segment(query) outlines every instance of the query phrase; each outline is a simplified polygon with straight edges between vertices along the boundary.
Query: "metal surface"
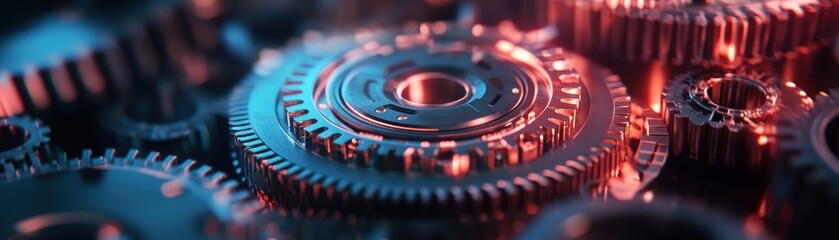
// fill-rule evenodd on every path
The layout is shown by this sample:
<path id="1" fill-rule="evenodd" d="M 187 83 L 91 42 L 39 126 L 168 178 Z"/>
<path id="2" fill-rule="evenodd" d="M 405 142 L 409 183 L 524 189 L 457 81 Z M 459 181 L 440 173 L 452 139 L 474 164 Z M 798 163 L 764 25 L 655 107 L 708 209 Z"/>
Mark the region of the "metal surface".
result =
<path id="1" fill-rule="evenodd" d="M 582 53 L 633 61 L 661 60 L 675 65 L 711 63 L 727 63 L 779 58 L 785 53 L 793 51 L 797 48 L 818 45 L 835 34 L 839 9 L 834 1 L 826 0 L 733 0 L 711 1 L 609 1 L 563 0 L 556 9 L 561 17 L 558 22 L 563 32 L 567 32 L 563 41 Z"/>
<path id="2" fill-rule="evenodd" d="M 738 227 L 737 220 L 698 210 L 697 207 L 680 205 L 664 200 L 650 200 L 646 202 L 637 201 L 629 202 L 587 202 L 579 201 L 567 203 L 554 207 L 546 211 L 529 226 L 517 239 L 694 239 L 766 239 L 764 233 Z"/>
<path id="3" fill-rule="evenodd" d="M 813 101 L 793 83 L 783 81 L 772 74 L 743 67 L 735 69 L 707 69 L 690 72 L 676 77 L 664 91 L 662 102 L 662 117 L 667 123 L 671 138 L 672 154 L 677 157 L 704 161 L 713 165 L 760 171 L 768 168 L 775 148 L 775 133 L 773 122 L 780 110 L 801 111 L 809 109 Z"/>
<path id="4" fill-rule="evenodd" d="M 101 156 L 92 156 L 90 151 L 83 152 L 82 157 L 75 159 L 66 159 L 63 154 L 48 160 L 41 166 L 31 168 L 30 173 L 25 175 L 7 176 L 10 180 L 0 185 L 0 191 L 17 194 L 13 197 L 0 199 L 6 208 L 0 219 L 2 227 L 0 235 L 10 238 L 31 239 L 74 238 L 79 239 L 105 238 L 134 239 L 215 239 L 227 237 L 226 226 L 232 221 L 245 219 L 261 208 L 261 204 L 253 200 L 248 193 L 237 189 L 236 183 L 207 167 L 201 166 L 190 160 L 181 160 L 173 156 L 164 157 L 156 153 L 141 157 L 135 149 L 122 156 L 117 156 L 114 150 L 108 150 Z M 50 191 L 33 191 L 33 189 L 50 189 Z"/>
<path id="5" fill-rule="evenodd" d="M 0 118 L 0 163 L 2 163 L 2 168 L 3 176 L 10 178 L 17 171 L 28 168 L 29 166 L 41 164 L 41 158 L 51 158 L 52 152 L 50 144 L 50 130 L 48 126 L 43 126 L 40 120 L 30 118 L 26 116 L 16 116 L 18 117 Z"/>
<path id="6" fill-rule="evenodd" d="M 809 112 L 795 111 L 787 111 L 784 116 L 778 123 L 778 134 L 779 158 L 776 163 L 775 174 L 769 189 L 767 211 L 770 226 L 777 228 L 782 237 L 809 237 L 828 238 L 839 237 L 835 227 L 836 221 L 834 217 L 839 211 L 836 205 L 839 188 L 839 164 L 837 138 L 837 119 L 839 119 L 839 91 L 833 90 L 826 94 L 817 95 L 814 107 Z"/>
<path id="7" fill-rule="evenodd" d="M 231 96 L 231 128 L 236 138 L 244 173 L 259 195 L 274 204 L 315 207 L 361 213 L 412 215 L 448 215 L 521 211 L 535 204 L 575 192 L 582 181 L 608 177 L 625 157 L 629 111 L 629 100 L 617 77 L 578 56 L 556 49 L 532 53 L 491 35 L 489 29 L 474 39 L 470 37 L 473 31 L 463 31 L 451 25 L 420 25 L 419 31 L 396 35 L 385 35 L 378 44 L 369 39 L 325 38 L 329 45 L 307 40 L 307 45 L 293 49 L 294 56 L 284 60 L 282 66 L 261 66 Z M 380 135 L 360 131 L 345 120 L 350 116 L 330 118 L 328 114 L 343 114 L 333 101 L 317 104 L 302 91 L 318 92 L 317 82 L 325 79 L 350 80 L 328 74 L 344 55 L 358 56 L 367 51 L 391 52 L 385 57 L 406 58 L 399 52 L 413 50 L 413 59 L 442 57 L 465 51 L 483 50 L 479 57 L 494 57 L 530 59 L 532 63 L 525 65 L 538 78 L 528 77 L 522 81 L 540 81 L 555 73 L 552 84 L 536 82 L 543 87 L 536 92 L 530 87 L 511 92 L 510 101 L 516 101 L 521 94 L 540 99 L 530 111 L 516 110 L 511 118 L 500 118 L 513 124 L 499 134 L 469 135 L 459 136 L 460 128 L 442 140 L 417 131 L 408 138 L 400 136 L 398 129 L 387 129 L 398 134 Z M 582 109 L 577 114 L 578 129 L 571 139 L 565 141 L 561 151 L 546 151 L 559 145 L 557 141 L 521 144 L 520 136 L 529 132 L 539 133 L 539 125 L 546 131 L 561 126 L 569 126 L 560 110 L 577 104 L 574 92 L 579 90 L 583 106 L 597 106 L 598 110 Z M 475 152 L 495 156 L 495 161 L 481 165 L 478 160 L 486 157 L 462 151 L 467 144 L 494 150 Z M 380 171 L 376 167 L 382 160 L 402 164 L 399 169 L 424 171 Z M 471 55 L 444 62 L 462 62 L 475 69 Z M 493 163 L 518 163 L 517 167 L 485 168 Z M 397 147 L 392 151 L 372 151 L 375 145 Z M 412 162 L 411 155 L 393 154 L 406 152 L 426 154 Z M 531 151 L 520 155 L 517 144 Z M 489 78 L 471 80 L 485 85 Z M 324 46 L 341 46 L 326 52 Z M 571 88 L 549 88 L 554 84 Z M 437 134 L 444 136 L 449 133 L 440 129 Z M 388 120 L 399 122 L 397 114 Z M 347 162 L 340 156 L 354 156 Z M 491 69 L 505 70 L 504 64 Z M 372 80 L 380 73 L 372 71 Z M 437 168 L 436 162 L 448 164 Z M 577 87 L 574 81 L 580 81 L 582 88 Z M 276 101 L 284 104 L 278 106 L 271 103 Z M 357 46 L 367 46 L 351 52 Z M 488 126 L 498 126 L 494 121 Z"/>

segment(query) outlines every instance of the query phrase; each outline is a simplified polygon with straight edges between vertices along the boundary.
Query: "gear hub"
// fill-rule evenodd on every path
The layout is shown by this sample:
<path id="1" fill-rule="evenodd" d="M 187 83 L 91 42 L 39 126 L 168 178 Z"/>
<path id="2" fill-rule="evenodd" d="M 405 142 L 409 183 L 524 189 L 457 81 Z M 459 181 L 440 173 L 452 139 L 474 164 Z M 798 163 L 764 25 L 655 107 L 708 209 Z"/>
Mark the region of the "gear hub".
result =
<path id="1" fill-rule="evenodd" d="M 231 124 L 244 174 L 257 193 L 271 202 L 291 206 L 323 207 L 333 210 L 417 214 L 487 213 L 502 210 L 520 210 L 575 191 L 584 179 L 607 178 L 626 155 L 629 100 L 619 79 L 604 69 L 561 49 L 536 50 L 530 42 L 511 42 L 493 29 L 479 26 L 469 29 L 438 22 L 399 32 L 368 31 L 349 36 L 308 38 L 303 45 L 292 48 L 283 63 L 257 66 L 255 74 L 244 81 L 231 98 Z M 515 39 L 533 39 L 524 36 Z"/>

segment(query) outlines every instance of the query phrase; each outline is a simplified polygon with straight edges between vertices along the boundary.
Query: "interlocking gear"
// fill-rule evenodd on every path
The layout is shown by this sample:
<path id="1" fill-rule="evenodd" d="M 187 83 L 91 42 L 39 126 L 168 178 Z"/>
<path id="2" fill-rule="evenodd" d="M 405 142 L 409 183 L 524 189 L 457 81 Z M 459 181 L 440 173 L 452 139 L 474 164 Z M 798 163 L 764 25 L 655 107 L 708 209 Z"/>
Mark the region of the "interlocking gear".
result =
<path id="1" fill-rule="evenodd" d="M 244 175 L 257 194 L 274 204 L 315 207 L 342 211 L 398 215 L 449 215 L 514 211 L 526 209 L 542 202 L 576 192 L 581 182 L 608 177 L 626 156 L 629 98 L 618 78 L 605 69 L 561 49 L 533 51 L 506 40 L 491 28 L 479 27 L 469 29 L 438 22 L 401 32 L 364 32 L 347 37 L 307 38 L 304 45 L 290 48 L 280 64 L 263 64 L 233 92 L 230 103 L 230 121 Z M 514 39 L 532 39 L 524 34 Z"/>
<path id="2" fill-rule="evenodd" d="M 227 238 L 227 225 L 246 220 L 263 206 L 247 192 L 237 189 L 237 183 L 228 180 L 225 175 L 189 160 L 184 161 L 173 156 L 161 156 L 155 152 L 141 157 L 136 150 L 128 151 L 126 155 L 119 156 L 112 150 L 106 150 L 102 156 L 93 156 L 90 151 L 83 152 L 80 158 L 68 160 L 64 155 L 59 155 L 32 169 L 28 175 L 11 176 L 11 180 L 0 185 L 0 192 L 16 194 L 0 200 L 6 207 L 0 219 L 4 227 L 0 233 L 5 238 L 19 239 L 63 238 L 84 239 L 116 237 L 122 239 L 200 239 Z"/>
<path id="3" fill-rule="evenodd" d="M 767 58 L 774 59 L 802 47 L 811 47 L 822 44 L 837 32 L 836 26 L 839 13 L 839 8 L 833 0 L 766 0 L 662 1 L 645 0 L 639 1 L 610 1 L 562 0 L 559 7 L 561 32 L 568 33 L 562 41 L 583 53 L 638 61 L 659 60 L 678 65 L 751 61 Z"/>
<path id="4" fill-rule="evenodd" d="M 65 4 L 22 23 L 18 27 L 6 32 L 0 45 L 0 96 L 0 117 L 17 115 L 22 113 L 44 115 L 55 109 L 75 109 L 79 106 L 88 107 L 104 103 L 127 91 L 135 81 L 134 75 L 156 75 L 181 62 L 186 53 L 212 37 L 192 37 L 193 28 L 205 25 L 196 17 L 187 13 L 186 3 L 174 0 L 154 0 L 150 1 L 134 1 L 117 6 L 105 1 L 76 1 L 72 4 Z"/>
<path id="5" fill-rule="evenodd" d="M 662 102 L 662 117 L 667 123 L 671 138 L 672 153 L 674 156 L 706 161 L 710 164 L 758 171 L 767 169 L 775 148 L 775 131 L 773 122 L 780 110 L 803 111 L 812 106 L 812 100 L 792 82 L 785 82 L 770 73 L 762 72 L 746 67 L 735 69 L 713 68 L 693 71 L 676 77 L 664 91 Z"/>
<path id="6" fill-rule="evenodd" d="M 809 112 L 797 111 L 787 111 L 778 122 L 778 157 L 775 164 L 773 179 L 769 189 L 767 212 L 770 224 L 783 236 L 832 238 L 839 236 L 834 226 L 837 222 L 834 217 L 839 211 L 839 207 L 834 205 L 839 199 L 839 154 L 838 136 L 839 124 L 839 90 L 834 89 L 828 94 L 817 95 L 814 107 Z"/>
<path id="7" fill-rule="evenodd" d="M 0 159 L 2 175 L 8 178 L 21 174 L 25 174 L 16 171 L 28 171 L 30 166 L 38 168 L 43 158 L 51 158 L 53 152 L 50 145 L 50 131 L 49 127 L 43 125 L 39 120 L 30 118 L 26 116 L 15 116 L 17 117 L 0 118 Z"/>
<path id="8" fill-rule="evenodd" d="M 527 229 L 515 239 L 617 239 L 629 237 L 633 238 L 674 239 L 683 239 L 687 238 L 731 240 L 740 239 L 762 239 L 766 237 L 762 231 L 751 229 L 743 230 L 742 223 L 725 216 L 720 216 L 705 212 L 696 207 L 679 205 L 668 200 L 651 200 L 651 202 L 632 201 L 628 202 L 618 201 L 574 201 L 561 204 L 545 211 L 528 225 Z"/>

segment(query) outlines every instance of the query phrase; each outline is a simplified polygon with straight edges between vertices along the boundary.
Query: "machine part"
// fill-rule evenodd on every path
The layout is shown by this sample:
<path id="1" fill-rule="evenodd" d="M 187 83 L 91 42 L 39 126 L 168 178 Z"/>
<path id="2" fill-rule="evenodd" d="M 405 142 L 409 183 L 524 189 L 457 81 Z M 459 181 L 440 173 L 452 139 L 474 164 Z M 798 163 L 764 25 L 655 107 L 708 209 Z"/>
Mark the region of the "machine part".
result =
<path id="1" fill-rule="evenodd" d="M 106 150 L 103 156 L 92 156 L 90 151 L 83 152 L 80 158 L 67 160 L 62 154 L 37 168 L 33 168 L 30 176 L 14 176 L 11 181 L 0 185 L 0 191 L 16 195 L 0 200 L 7 208 L 0 219 L 4 227 L 0 232 L 5 238 L 18 239 L 50 239 L 54 238 L 91 239 L 202 239 L 225 238 L 228 224 L 246 220 L 262 208 L 262 204 L 254 199 L 248 192 L 239 189 L 236 182 L 228 180 L 225 175 L 189 160 L 181 160 L 174 156 L 161 156 L 155 153 L 140 157 L 137 150 L 129 150 L 125 156 L 118 156 L 114 150 Z"/>
<path id="2" fill-rule="evenodd" d="M 733 219 L 701 211 L 694 207 L 683 206 L 669 202 L 651 199 L 647 202 L 636 201 L 624 202 L 620 201 L 600 202 L 592 202 L 578 201 L 560 204 L 542 213 L 537 219 L 530 223 L 525 231 L 516 238 L 520 239 L 651 239 L 708 239 L 723 240 L 746 239 L 767 239 L 761 230 L 750 228 L 744 228 Z"/>
<path id="3" fill-rule="evenodd" d="M 163 81 L 158 81 L 154 88 L 125 102 L 117 103 L 104 109 L 99 120 L 102 124 L 102 143 L 124 149 L 132 148 L 144 151 L 154 151 L 196 159 L 217 169 L 224 171 L 231 176 L 235 175 L 229 154 L 229 144 L 226 138 L 226 124 L 219 122 L 224 110 L 222 101 L 207 97 L 199 91 L 180 87 L 175 83 Z"/>
<path id="4" fill-rule="evenodd" d="M 275 205 L 308 207 L 365 214 L 432 215 L 482 214 L 493 217 L 528 209 L 532 210 L 540 203 L 578 192 L 581 182 L 608 177 L 626 156 L 629 99 L 618 77 L 578 56 L 556 48 L 533 52 L 501 38 L 492 28 L 478 26 L 468 29 L 438 22 L 399 32 L 362 32 L 351 36 L 303 39 L 304 45 L 289 49 L 282 65 L 272 64 L 276 59 L 262 59 L 251 75 L 233 93 L 230 102 L 230 123 L 244 175 L 258 196 Z M 530 39 L 524 35 L 515 39 Z"/>
<path id="5" fill-rule="evenodd" d="M 713 68 L 693 71 L 676 77 L 663 92 L 662 117 L 667 123 L 671 138 L 672 152 L 674 156 L 704 161 L 716 166 L 723 166 L 760 172 L 768 168 L 775 148 L 775 129 L 773 123 L 780 110 L 803 111 L 810 108 L 812 100 L 792 82 L 784 82 L 772 74 L 745 67 L 734 69 Z"/>
<path id="6" fill-rule="evenodd" d="M 541 29 L 556 22 L 556 16 L 552 15 L 555 11 L 549 11 L 548 9 L 557 8 L 557 1 L 542 0 L 473 0 L 471 5 L 474 9 L 474 23 L 484 25 L 495 26 L 505 21 L 511 21 L 518 29 L 527 30 L 536 30 Z"/>
<path id="7" fill-rule="evenodd" d="M 652 184 L 660 175 L 667 160 L 669 149 L 669 136 L 666 125 L 658 113 L 649 108 L 643 107 L 633 102 L 632 107 L 630 136 L 629 158 L 622 165 L 616 177 L 609 179 L 601 179 L 590 182 L 580 191 L 584 198 L 600 200 L 619 200 L 624 201 L 641 198 L 644 192 L 648 190 Z"/>
<path id="8" fill-rule="evenodd" d="M 16 174 L 17 170 L 27 169 L 34 164 L 36 168 L 41 163 L 40 159 L 52 157 L 52 150 L 50 146 L 50 130 L 48 126 L 43 126 L 39 120 L 32 119 L 26 116 L 15 116 L 17 117 L 0 118 L 0 159 L 2 174 L 7 180 Z"/>
<path id="9" fill-rule="evenodd" d="M 111 4 L 107 1 L 82 1 L 74 5 L 69 4 L 30 20 L 18 27 L 6 32 L 0 42 L 0 88 L 0 117 L 25 113 L 42 115 L 52 109 L 101 104 L 113 99 L 131 86 L 135 75 L 155 76 L 180 63 L 188 51 L 210 43 L 198 43 L 213 38 L 214 34 L 205 32 L 199 36 L 193 36 L 186 33 L 199 31 L 200 21 L 187 17 L 183 10 L 185 3 L 174 0 L 155 0 L 151 1 L 132 1 L 118 5 Z"/>
<path id="10" fill-rule="evenodd" d="M 835 217 L 839 210 L 835 203 L 839 200 L 839 162 L 839 146 L 837 140 L 839 125 L 839 90 L 833 89 L 829 95 L 823 93 L 817 96 L 813 109 L 808 112 L 796 111 L 787 111 L 778 122 L 778 150 L 773 179 L 769 189 L 767 209 L 768 219 L 772 229 L 777 229 L 780 235 L 789 238 L 834 238 L 839 237 L 835 227 L 838 222 Z"/>
<path id="11" fill-rule="evenodd" d="M 560 12 L 560 31 L 566 33 L 563 41 L 577 51 L 598 56 L 636 61 L 660 60 L 676 65 L 736 63 L 747 61 L 755 61 L 766 58 L 774 59 L 798 48 L 820 45 L 836 34 L 839 15 L 839 8 L 833 0 L 783 0 L 653 1 L 614 1 L 562 0 L 556 10 Z"/>

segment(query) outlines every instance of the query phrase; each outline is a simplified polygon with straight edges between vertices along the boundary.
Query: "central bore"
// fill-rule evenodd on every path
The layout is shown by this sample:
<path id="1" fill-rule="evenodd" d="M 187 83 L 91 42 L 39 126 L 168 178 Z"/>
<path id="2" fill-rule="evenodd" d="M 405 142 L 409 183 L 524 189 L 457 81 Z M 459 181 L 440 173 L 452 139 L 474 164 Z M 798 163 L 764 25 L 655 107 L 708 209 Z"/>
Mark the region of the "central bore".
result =
<path id="1" fill-rule="evenodd" d="M 706 94 L 711 101 L 721 106 L 732 109 L 738 109 L 743 110 L 759 108 L 767 102 L 767 92 L 763 87 L 752 81 L 740 78 L 725 78 L 721 79 L 714 79 L 713 81 L 706 90 Z"/>
<path id="2" fill-rule="evenodd" d="M 402 81 L 396 88 L 398 97 L 402 99 L 411 105 L 423 106 L 424 105 L 453 105 L 466 99 L 469 93 L 469 86 L 462 80 L 443 73 L 420 73 L 409 76 L 406 80 Z"/>
<path id="3" fill-rule="evenodd" d="M 0 128 L 0 152 L 11 150 L 18 147 L 22 146 L 27 139 L 25 130 L 16 126 L 10 125 L 2 125 Z"/>

